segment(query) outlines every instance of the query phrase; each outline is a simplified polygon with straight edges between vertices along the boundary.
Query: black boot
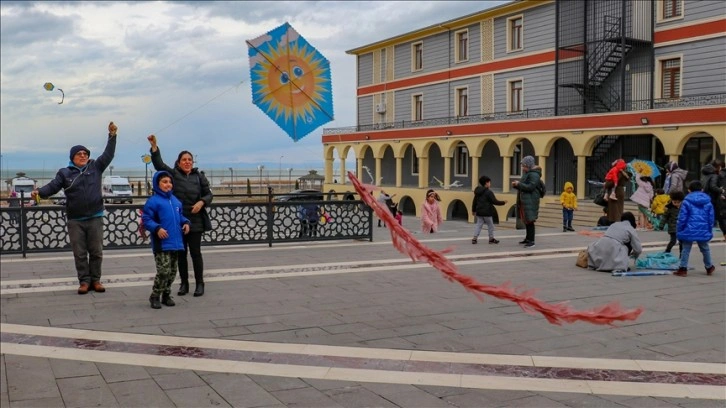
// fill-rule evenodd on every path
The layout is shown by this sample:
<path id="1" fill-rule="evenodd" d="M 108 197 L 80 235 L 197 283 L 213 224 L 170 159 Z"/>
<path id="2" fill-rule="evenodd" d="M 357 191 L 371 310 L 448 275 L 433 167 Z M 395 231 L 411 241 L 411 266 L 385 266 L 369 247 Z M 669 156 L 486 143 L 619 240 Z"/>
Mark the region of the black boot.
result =
<path id="1" fill-rule="evenodd" d="M 568 231 L 567 227 L 563 225 L 563 232 L 567 232 Z"/>
<path id="2" fill-rule="evenodd" d="M 569 221 L 567 225 L 567 230 L 570 231 L 575 231 L 573 227 L 572 226 L 572 221 Z"/>
<path id="3" fill-rule="evenodd" d="M 204 295 L 204 284 L 203 282 L 201 283 L 197 283 L 196 286 L 193 296 L 195 297 L 199 297 Z"/>
<path id="4" fill-rule="evenodd" d="M 175 306 L 175 303 L 172 298 L 170 294 L 163 294 L 161 299 L 161 303 L 169 307 Z"/>
<path id="5" fill-rule="evenodd" d="M 188 282 L 182 282 L 180 285 L 180 287 L 178 293 L 179 296 L 183 296 L 187 294 L 189 291 L 189 286 Z"/>
<path id="6" fill-rule="evenodd" d="M 160 297 L 157 295 L 158 296 L 151 295 L 149 299 L 151 306 L 151 308 L 156 309 L 161 309 Z"/>

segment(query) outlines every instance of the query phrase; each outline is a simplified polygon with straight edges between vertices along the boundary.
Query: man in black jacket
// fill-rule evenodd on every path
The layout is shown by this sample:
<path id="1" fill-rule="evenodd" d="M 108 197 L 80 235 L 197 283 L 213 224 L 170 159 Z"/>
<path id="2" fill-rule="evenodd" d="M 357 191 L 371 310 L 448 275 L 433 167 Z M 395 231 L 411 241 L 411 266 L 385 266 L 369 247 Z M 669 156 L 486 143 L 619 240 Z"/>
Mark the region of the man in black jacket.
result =
<path id="1" fill-rule="evenodd" d="M 44 186 L 31 192 L 32 197 L 48 198 L 63 189 L 66 197 L 66 212 L 68 233 L 74 256 L 79 283 L 78 294 L 86 294 L 90 290 L 106 292 L 100 281 L 102 273 L 103 226 L 104 207 L 102 193 L 102 176 L 104 171 L 110 164 L 115 154 L 117 126 L 111 121 L 108 127 L 108 139 L 104 152 L 95 160 L 90 159 L 90 150 L 80 144 L 70 148 L 70 161 L 67 167 L 59 169 L 54 179 Z"/>
<path id="2" fill-rule="evenodd" d="M 500 242 L 494 236 L 494 230 L 493 217 L 496 210 L 493 205 L 504 205 L 506 203 L 497 199 L 490 188 L 491 180 L 488 176 L 482 176 L 479 180 L 480 185 L 476 187 L 472 204 L 472 214 L 475 216 L 476 222 L 472 244 L 476 244 L 484 223 L 486 222 L 488 230 L 489 244 L 497 244 Z"/>

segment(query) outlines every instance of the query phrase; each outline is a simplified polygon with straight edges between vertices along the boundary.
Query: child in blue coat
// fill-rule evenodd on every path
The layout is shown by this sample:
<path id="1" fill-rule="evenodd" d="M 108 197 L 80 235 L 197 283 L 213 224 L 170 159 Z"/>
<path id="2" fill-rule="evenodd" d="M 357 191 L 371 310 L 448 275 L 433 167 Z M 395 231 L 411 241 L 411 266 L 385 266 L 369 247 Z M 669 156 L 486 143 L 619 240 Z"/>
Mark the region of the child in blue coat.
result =
<path id="1" fill-rule="evenodd" d="M 692 181 L 688 187 L 689 192 L 683 201 L 680 208 L 677 223 L 677 238 L 681 242 L 682 246 L 679 269 L 673 274 L 684 277 L 687 275 L 689 255 L 692 247 L 693 241 L 697 243 L 703 257 L 703 260 L 707 275 L 712 275 L 715 269 L 711 259 L 709 242 L 713 237 L 712 227 L 714 216 L 714 209 L 709 196 L 702 191 L 702 185 L 700 181 Z"/>
<path id="2" fill-rule="evenodd" d="M 188 233 L 190 229 L 190 221 L 182 215 L 182 204 L 173 194 L 173 180 L 171 174 L 165 171 L 159 171 L 153 175 L 153 188 L 154 194 L 147 200 L 143 209 L 142 219 L 144 228 L 150 233 L 152 249 L 154 255 L 157 271 L 150 298 L 151 308 L 160 309 L 162 304 L 169 306 L 176 305 L 171 297 L 171 286 L 175 278 L 177 269 L 177 256 L 179 252 L 184 250 L 183 235 Z"/>

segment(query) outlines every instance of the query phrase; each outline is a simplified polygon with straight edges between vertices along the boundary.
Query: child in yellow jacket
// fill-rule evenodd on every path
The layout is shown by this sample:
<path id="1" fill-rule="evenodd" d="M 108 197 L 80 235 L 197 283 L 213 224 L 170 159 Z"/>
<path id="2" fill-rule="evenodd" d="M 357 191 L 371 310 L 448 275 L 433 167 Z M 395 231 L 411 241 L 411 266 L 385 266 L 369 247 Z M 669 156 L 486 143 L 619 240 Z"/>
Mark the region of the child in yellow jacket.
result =
<path id="1" fill-rule="evenodd" d="M 577 208 L 577 198 L 574 192 L 574 188 L 572 183 L 568 181 L 564 185 L 564 190 L 560 196 L 560 201 L 562 206 L 563 216 L 563 232 L 570 231 L 575 231 L 572 227 L 572 223 L 574 212 Z"/>
<path id="2" fill-rule="evenodd" d="M 656 189 L 656 194 L 652 201 L 651 208 L 651 212 L 654 218 L 653 223 L 658 225 L 654 225 L 655 229 L 662 229 L 663 225 L 663 218 L 666 211 L 666 206 L 671 200 L 669 195 L 665 193 L 664 189 Z"/>

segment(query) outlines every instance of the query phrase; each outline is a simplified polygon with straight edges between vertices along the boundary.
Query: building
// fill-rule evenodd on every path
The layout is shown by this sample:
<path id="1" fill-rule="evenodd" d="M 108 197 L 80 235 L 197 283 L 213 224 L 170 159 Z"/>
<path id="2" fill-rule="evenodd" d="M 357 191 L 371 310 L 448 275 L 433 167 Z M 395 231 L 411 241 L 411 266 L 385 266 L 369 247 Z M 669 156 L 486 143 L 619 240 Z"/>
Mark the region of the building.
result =
<path id="1" fill-rule="evenodd" d="M 363 181 L 385 187 L 388 193 L 396 193 L 404 212 L 418 215 L 427 188 L 438 188 L 446 218 L 470 219 L 472 191 L 482 173 L 492 177 L 492 187 L 508 205 L 500 209 L 499 218 L 507 217 L 516 198 L 510 182 L 520 176 L 520 159 L 527 154 L 536 157 L 549 191 L 545 199 L 556 199 L 566 181 L 572 181 L 581 200 L 591 194 L 588 180 L 602 180 L 613 159 L 649 159 L 661 166 L 675 160 L 695 179 L 704 163 L 723 156 L 726 146 L 726 3 L 720 0 L 638 0 L 549 1 L 525 0 L 506 4 L 356 48 L 347 52 L 357 58 L 357 124 L 347 128 L 324 128 L 322 140 L 326 167 L 324 191 L 339 193 L 353 190 L 348 180 L 333 184 L 332 172 L 336 162 L 345 175 L 345 157 L 352 153 L 356 159 L 356 173 Z"/>

